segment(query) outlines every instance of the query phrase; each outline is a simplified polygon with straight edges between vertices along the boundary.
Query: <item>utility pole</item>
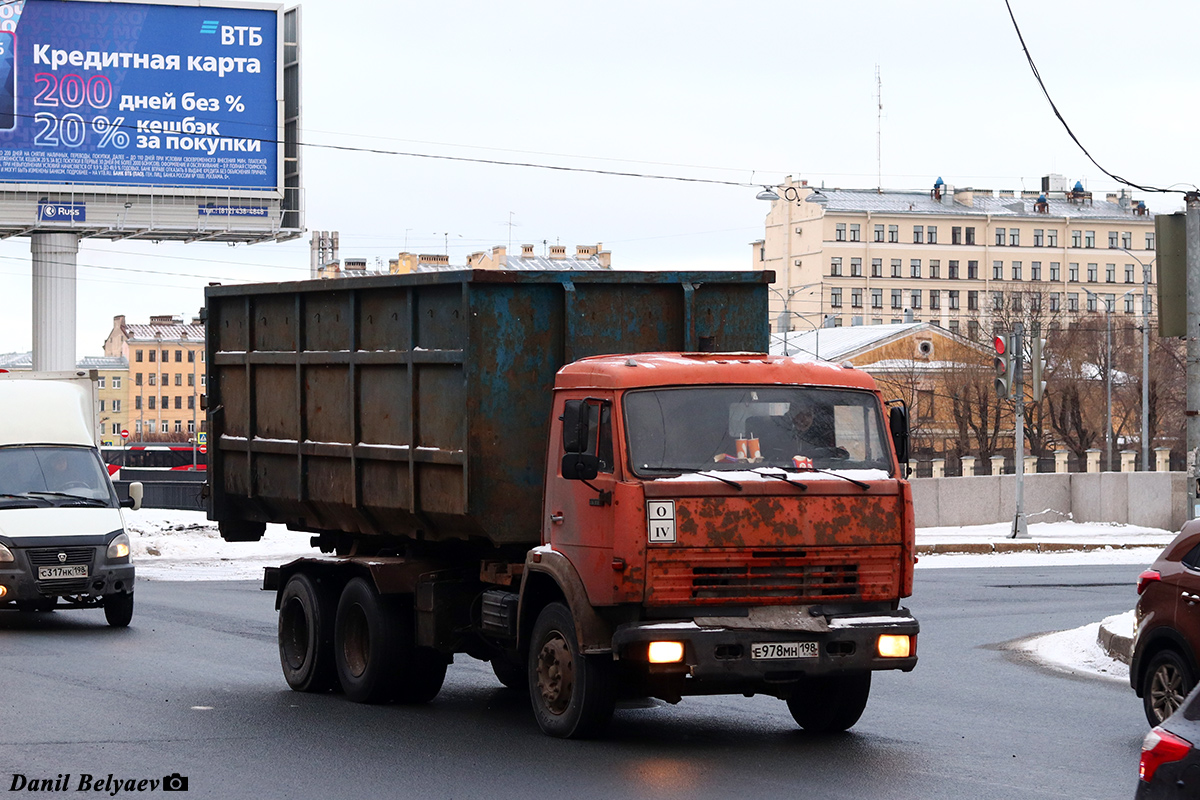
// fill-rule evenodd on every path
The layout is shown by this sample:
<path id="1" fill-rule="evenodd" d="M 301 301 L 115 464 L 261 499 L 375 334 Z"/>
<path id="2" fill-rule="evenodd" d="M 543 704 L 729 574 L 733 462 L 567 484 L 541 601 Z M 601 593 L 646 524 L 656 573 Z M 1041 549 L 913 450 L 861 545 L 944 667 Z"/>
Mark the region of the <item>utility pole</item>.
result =
<path id="1" fill-rule="evenodd" d="M 1010 538 L 1029 538 L 1026 520 L 1023 509 L 1024 436 L 1024 380 L 1023 375 L 1024 345 L 1023 324 L 1015 321 L 1010 345 L 1012 354 L 1015 409 L 1015 434 L 1014 457 L 1015 487 L 1015 514 Z"/>
<path id="2" fill-rule="evenodd" d="M 1188 519 L 1197 518 L 1197 453 L 1200 448 L 1200 192 L 1193 191 L 1186 194 L 1186 359 L 1186 424 Z"/>

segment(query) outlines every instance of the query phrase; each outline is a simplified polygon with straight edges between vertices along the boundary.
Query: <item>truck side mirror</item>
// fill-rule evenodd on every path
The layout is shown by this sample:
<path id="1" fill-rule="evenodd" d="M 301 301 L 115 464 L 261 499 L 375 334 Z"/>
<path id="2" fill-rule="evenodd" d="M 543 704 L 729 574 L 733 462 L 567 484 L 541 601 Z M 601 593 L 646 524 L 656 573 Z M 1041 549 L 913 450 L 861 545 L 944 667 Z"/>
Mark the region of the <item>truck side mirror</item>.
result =
<path id="1" fill-rule="evenodd" d="M 591 480 L 596 478 L 599 472 L 599 459 L 594 455 L 583 453 L 568 453 L 563 456 L 561 470 L 563 478 L 570 480 Z"/>
<path id="2" fill-rule="evenodd" d="M 199 398 L 200 410 L 207 411 L 207 394 L 201 394 Z"/>
<path id="3" fill-rule="evenodd" d="M 563 441 L 564 451 L 569 454 L 585 453 L 588 449 L 588 437 L 590 408 L 585 400 L 567 400 L 564 405 L 563 422 Z"/>
<path id="4" fill-rule="evenodd" d="M 909 426 L 907 408 L 902 405 L 894 405 L 889 410 L 889 427 L 899 462 L 907 464 L 909 460 Z"/>

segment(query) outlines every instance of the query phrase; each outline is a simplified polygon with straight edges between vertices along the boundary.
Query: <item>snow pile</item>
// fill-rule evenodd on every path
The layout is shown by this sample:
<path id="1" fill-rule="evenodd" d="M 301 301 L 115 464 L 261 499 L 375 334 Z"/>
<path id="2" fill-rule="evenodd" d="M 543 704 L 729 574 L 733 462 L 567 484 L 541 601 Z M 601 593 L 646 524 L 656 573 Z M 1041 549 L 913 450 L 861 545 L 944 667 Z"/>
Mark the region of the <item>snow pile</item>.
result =
<path id="1" fill-rule="evenodd" d="M 1099 630 L 1102 625 L 1115 633 L 1131 637 L 1133 632 L 1133 610 L 1075 629 L 1042 635 L 1024 641 L 1020 647 L 1036 660 L 1052 668 L 1072 674 L 1084 674 L 1129 684 L 1129 666 L 1111 657 L 1100 645 L 1098 639 Z"/>

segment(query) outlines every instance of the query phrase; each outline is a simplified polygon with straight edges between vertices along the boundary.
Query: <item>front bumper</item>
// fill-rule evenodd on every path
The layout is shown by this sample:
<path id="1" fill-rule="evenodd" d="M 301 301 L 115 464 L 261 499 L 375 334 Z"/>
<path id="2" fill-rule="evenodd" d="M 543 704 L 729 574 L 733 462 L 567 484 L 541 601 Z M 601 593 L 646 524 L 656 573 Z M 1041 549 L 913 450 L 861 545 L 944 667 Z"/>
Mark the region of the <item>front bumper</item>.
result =
<path id="1" fill-rule="evenodd" d="M 15 560 L 11 562 L 0 562 L 0 586 L 4 590 L 0 602 L 0 609 L 11 603 L 44 601 L 50 598 L 63 597 L 78 598 L 77 605 L 93 605 L 105 595 L 133 592 L 136 570 L 127 558 L 110 562 L 106 556 L 108 544 L 120 531 L 103 536 L 71 537 L 57 537 L 50 539 L 6 540 L 5 544 L 13 553 Z M 87 565 L 87 576 L 48 580 L 38 580 L 38 567 L 49 565 L 73 566 Z"/>
<path id="2" fill-rule="evenodd" d="M 879 613 L 830 615 L 814 614 L 806 606 L 753 609 L 749 618 L 697 617 L 691 620 L 638 622 L 620 626 L 614 634 L 614 648 L 621 661 L 644 664 L 649 675 L 677 674 L 686 677 L 686 694 L 774 691 L 809 677 L 881 670 L 911 671 L 917 663 L 916 641 L 920 623 L 905 609 Z M 816 643 L 815 655 L 790 658 L 753 658 L 753 644 Z M 645 654 L 650 641 L 678 641 L 684 644 L 684 661 L 673 664 L 650 664 Z M 911 647 L 908 657 L 881 657 L 876 646 L 882 634 L 909 636 Z"/>

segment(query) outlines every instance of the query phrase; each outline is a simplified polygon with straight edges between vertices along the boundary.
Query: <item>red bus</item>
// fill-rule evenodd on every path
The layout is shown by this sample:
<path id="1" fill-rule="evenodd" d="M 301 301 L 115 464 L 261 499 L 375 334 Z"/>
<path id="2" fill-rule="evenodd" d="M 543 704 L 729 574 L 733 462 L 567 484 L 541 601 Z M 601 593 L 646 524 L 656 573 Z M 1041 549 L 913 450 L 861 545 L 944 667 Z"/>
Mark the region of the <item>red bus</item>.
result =
<path id="1" fill-rule="evenodd" d="M 186 443 L 133 443 L 125 446 L 101 447 L 101 454 L 106 464 L 112 480 L 203 480 L 206 468 L 206 454 Z"/>

